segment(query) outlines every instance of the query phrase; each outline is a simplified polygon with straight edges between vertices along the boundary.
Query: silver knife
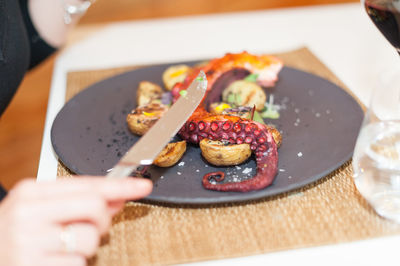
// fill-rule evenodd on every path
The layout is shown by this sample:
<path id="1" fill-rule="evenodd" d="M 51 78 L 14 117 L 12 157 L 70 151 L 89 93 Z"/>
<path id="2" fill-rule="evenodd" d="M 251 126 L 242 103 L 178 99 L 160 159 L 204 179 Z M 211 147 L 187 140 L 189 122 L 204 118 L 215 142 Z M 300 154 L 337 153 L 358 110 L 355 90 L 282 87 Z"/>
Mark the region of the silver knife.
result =
<path id="1" fill-rule="evenodd" d="M 182 94 L 176 102 L 171 107 L 150 129 L 150 130 L 137 141 L 114 167 L 107 175 L 107 177 L 126 177 L 128 176 L 141 165 L 150 165 L 174 135 L 175 135 L 198 106 L 205 94 L 207 86 L 207 81 L 205 73 L 201 71 L 191 84 L 186 91 L 186 94 Z"/>

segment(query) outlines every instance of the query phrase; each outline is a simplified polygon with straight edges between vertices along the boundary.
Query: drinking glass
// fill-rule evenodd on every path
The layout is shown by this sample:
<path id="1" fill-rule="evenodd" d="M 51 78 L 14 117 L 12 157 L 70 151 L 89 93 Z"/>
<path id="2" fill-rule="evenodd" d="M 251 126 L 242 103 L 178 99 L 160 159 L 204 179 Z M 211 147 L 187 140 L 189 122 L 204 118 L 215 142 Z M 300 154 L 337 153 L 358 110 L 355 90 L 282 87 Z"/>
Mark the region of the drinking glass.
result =
<path id="1" fill-rule="evenodd" d="M 380 75 L 371 97 L 357 141 L 353 156 L 354 181 L 357 188 L 378 214 L 384 217 L 400 223 L 400 59 L 399 64 L 392 67 Z M 361 0 L 362 3 L 372 21 L 400 55 L 400 0 Z"/>
<path id="2" fill-rule="evenodd" d="M 400 67 L 396 67 L 391 72 L 386 72 L 381 76 L 374 89 L 368 109 L 366 112 L 362 126 L 358 137 L 353 157 L 354 180 L 357 188 L 360 192 L 376 211 L 381 216 L 400 222 Z"/>

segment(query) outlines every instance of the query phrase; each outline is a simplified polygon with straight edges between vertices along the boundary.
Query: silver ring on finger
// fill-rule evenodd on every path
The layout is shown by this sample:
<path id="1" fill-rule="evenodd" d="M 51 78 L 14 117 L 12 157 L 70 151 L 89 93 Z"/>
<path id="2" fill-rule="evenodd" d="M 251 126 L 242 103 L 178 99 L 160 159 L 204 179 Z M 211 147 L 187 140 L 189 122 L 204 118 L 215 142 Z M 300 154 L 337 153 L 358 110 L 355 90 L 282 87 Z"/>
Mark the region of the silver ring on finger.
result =
<path id="1" fill-rule="evenodd" d="M 63 250 L 63 252 L 70 253 L 75 253 L 76 251 L 76 235 L 73 229 L 73 225 L 68 225 L 64 227 L 63 227 L 61 232 L 60 233 L 60 239 L 62 244 Z"/>

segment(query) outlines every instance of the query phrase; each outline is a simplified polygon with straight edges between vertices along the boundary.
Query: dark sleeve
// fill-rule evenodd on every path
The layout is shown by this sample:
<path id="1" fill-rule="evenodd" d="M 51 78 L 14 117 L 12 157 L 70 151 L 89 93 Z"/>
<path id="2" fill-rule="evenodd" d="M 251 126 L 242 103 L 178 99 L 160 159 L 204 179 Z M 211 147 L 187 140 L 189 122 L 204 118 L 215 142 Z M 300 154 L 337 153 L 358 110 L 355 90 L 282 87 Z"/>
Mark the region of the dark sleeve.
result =
<path id="1" fill-rule="evenodd" d="M 1 183 L 0 186 L 0 202 L 7 194 L 6 190 L 1 186 Z"/>
<path id="2" fill-rule="evenodd" d="M 36 30 L 30 18 L 28 10 L 27 0 L 19 0 L 23 19 L 26 29 L 28 36 L 30 48 L 30 60 L 29 69 L 34 67 L 49 56 L 57 50 L 44 41 L 40 36 Z"/>

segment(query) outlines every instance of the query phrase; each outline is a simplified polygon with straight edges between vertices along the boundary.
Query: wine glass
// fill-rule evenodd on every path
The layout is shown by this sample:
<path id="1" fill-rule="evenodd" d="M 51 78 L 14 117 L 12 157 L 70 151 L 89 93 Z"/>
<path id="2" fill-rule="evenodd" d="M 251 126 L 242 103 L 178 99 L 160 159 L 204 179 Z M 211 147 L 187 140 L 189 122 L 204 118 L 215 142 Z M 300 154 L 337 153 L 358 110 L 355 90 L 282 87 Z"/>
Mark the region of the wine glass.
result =
<path id="1" fill-rule="evenodd" d="M 400 54 L 400 0 L 363 0 L 361 1 L 365 8 L 368 15 L 376 26 L 390 43 L 394 46 L 398 53 Z"/>
<path id="2" fill-rule="evenodd" d="M 354 152 L 353 159 L 354 180 L 357 188 L 378 214 L 384 217 L 400 223 L 400 65 L 398 64 L 382 74 L 379 78 L 371 96 L 371 99 L 359 134 Z M 400 0 L 363 0 L 362 2 L 368 14 L 373 22 L 386 38 L 395 48 L 400 55 Z"/>

